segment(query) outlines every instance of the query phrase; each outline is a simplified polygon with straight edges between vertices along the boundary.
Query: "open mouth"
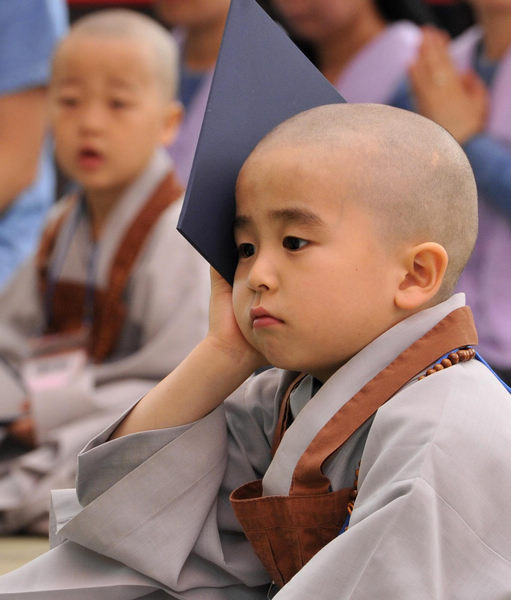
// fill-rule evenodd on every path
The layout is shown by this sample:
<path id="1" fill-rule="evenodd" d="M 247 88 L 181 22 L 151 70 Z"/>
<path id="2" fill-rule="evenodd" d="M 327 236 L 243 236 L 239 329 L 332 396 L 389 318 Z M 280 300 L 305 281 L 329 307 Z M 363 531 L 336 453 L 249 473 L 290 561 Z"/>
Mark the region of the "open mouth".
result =
<path id="1" fill-rule="evenodd" d="M 103 162 L 103 158 L 102 154 L 93 148 L 85 147 L 80 150 L 78 158 L 80 165 L 85 168 L 94 168 L 99 166 Z"/>

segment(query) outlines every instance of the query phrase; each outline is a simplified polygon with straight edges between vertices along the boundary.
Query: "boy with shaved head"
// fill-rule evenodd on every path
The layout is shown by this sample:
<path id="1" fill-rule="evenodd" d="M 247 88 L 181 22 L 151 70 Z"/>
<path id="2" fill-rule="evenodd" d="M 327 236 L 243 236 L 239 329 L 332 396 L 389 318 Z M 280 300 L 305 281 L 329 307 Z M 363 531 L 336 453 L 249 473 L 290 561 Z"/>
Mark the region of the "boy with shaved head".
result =
<path id="1" fill-rule="evenodd" d="M 53 61 L 50 88 L 50 111 L 57 161 L 68 178 L 77 184 L 78 191 L 59 201 L 44 234 L 37 256 L 30 260 L 2 297 L 0 325 L 0 382 L 3 390 L 2 415 L 5 439 L 0 449 L 0 533 L 48 531 L 49 489 L 74 485 L 77 454 L 86 442 L 177 365 L 207 330 L 208 272 L 200 258 L 175 230 L 183 194 L 164 146 L 172 138 L 179 123 L 181 108 L 175 98 L 177 71 L 177 50 L 167 31 L 154 20 L 129 10 L 99 11 L 77 21 L 57 49 Z"/>
<path id="2" fill-rule="evenodd" d="M 209 332 L 181 364 L 126 414 L 87 446 L 80 457 L 76 504 L 73 491 L 54 496 L 59 546 L 26 567 L 0 579 L 2 597 L 75 598 L 107 598 L 114 587 L 121 598 L 260 598 L 295 599 L 384 598 L 505 598 L 511 591 L 511 527 L 507 516 L 511 493 L 507 450 L 511 441 L 511 406 L 508 392 L 484 364 L 474 358 L 477 333 L 462 294 L 450 294 L 475 242 L 477 228 L 476 187 L 465 155 L 448 133 L 425 118 L 389 106 L 336 104 L 313 108 L 285 122 L 264 138 L 248 157 L 237 179 L 234 231 L 239 257 L 232 287 L 213 271 Z M 275 366 L 254 377 L 250 374 L 268 362 Z M 75 570 L 78 575 L 72 583 L 62 572 Z"/>

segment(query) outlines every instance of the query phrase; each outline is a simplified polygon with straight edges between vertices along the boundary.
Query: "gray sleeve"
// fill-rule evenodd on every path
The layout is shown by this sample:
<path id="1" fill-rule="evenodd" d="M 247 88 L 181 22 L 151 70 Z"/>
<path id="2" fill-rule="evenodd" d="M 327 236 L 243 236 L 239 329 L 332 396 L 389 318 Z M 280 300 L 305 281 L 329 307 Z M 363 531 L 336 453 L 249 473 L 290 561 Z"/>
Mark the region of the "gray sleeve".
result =
<path id="1" fill-rule="evenodd" d="M 118 419 L 98 435 L 92 439 L 78 456 L 77 489 L 78 500 L 82 506 L 86 506 L 146 461 L 165 446 L 170 443 L 192 426 L 187 425 L 170 429 L 153 430 L 134 434 L 111 440 L 110 437 L 119 424 L 132 409 L 132 407 Z"/>
<path id="2" fill-rule="evenodd" d="M 270 441 L 274 423 L 276 392 L 280 375 L 274 372 L 260 375 L 243 386 L 221 406 L 204 418 L 188 426 L 175 429 L 147 432 L 104 443 L 114 425 L 86 447 L 80 458 L 78 488 L 81 501 L 85 506 L 76 516 L 60 527 L 59 536 L 113 559 L 157 581 L 183 598 L 204 598 L 215 589 L 245 590 L 246 598 L 258 597 L 268 581 L 268 576 L 253 553 L 231 509 L 228 495 L 236 487 L 261 475 L 271 460 Z"/>
<path id="3" fill-rule="evenodd" d="M 31 259 L 20 269 L 0 296 L 1 315 L 0 322 L 0 386 L 2 390 L 2 400 L 0 404 L 0 416 L 4 418 L 11 417 L 19 414 L 20 404 L 27 394 L 22 381 L 21 372 L 22 360 L 26 357 L 28 350 L 27 340 L 29 336 L 41 329 L 43 320 L 42 310 L 36 285 L 35 262 Z"/>

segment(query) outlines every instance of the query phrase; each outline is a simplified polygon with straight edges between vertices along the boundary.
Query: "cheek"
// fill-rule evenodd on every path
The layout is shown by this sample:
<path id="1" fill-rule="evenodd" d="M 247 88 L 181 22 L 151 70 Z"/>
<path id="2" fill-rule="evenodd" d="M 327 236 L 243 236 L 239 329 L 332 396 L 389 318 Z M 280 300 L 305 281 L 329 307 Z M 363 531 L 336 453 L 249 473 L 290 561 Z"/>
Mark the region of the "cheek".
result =
<path id="1" fill-rule="evenodd" d="M 246 318 L 248 298 L 246 286 L 241 281 L 237 281 L 235 276 L 235 280 L 233 286 L 232 299 L 232 303 L 234 315 L 239 327 L 243 330 L 247 327 L 247 316 Z"/>
<path id="2" fill-rule="evenodd" d="M 68 121 L 62 113 L 56 111 L 50 114 L 50 126 L 52 133 L 55 138 L 63 138 L 69 135 L 70 129 Z"/>

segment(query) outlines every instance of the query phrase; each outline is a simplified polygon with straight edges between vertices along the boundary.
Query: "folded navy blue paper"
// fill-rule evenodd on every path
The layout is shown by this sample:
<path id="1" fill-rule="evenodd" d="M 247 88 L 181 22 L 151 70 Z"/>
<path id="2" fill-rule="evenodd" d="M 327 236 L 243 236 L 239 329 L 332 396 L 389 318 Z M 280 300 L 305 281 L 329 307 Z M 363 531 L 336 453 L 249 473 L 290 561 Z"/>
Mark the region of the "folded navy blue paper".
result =
<path id="1" fill-rule="evenodd" d="M 315 106 L 343 102 L 343 98 L 289 38 L 283 29 L 268 16 L 255 0 L 232 0 L 228 16 L 183 206 L 177 228 L 219 273 L 232 284 L 237 262 L 237 257 L 233 234 L 233 222 L 235 215 L 235 185 L 238 173 L 245 160 L 260 139 L 278 124 L 296 114 Z"/>

